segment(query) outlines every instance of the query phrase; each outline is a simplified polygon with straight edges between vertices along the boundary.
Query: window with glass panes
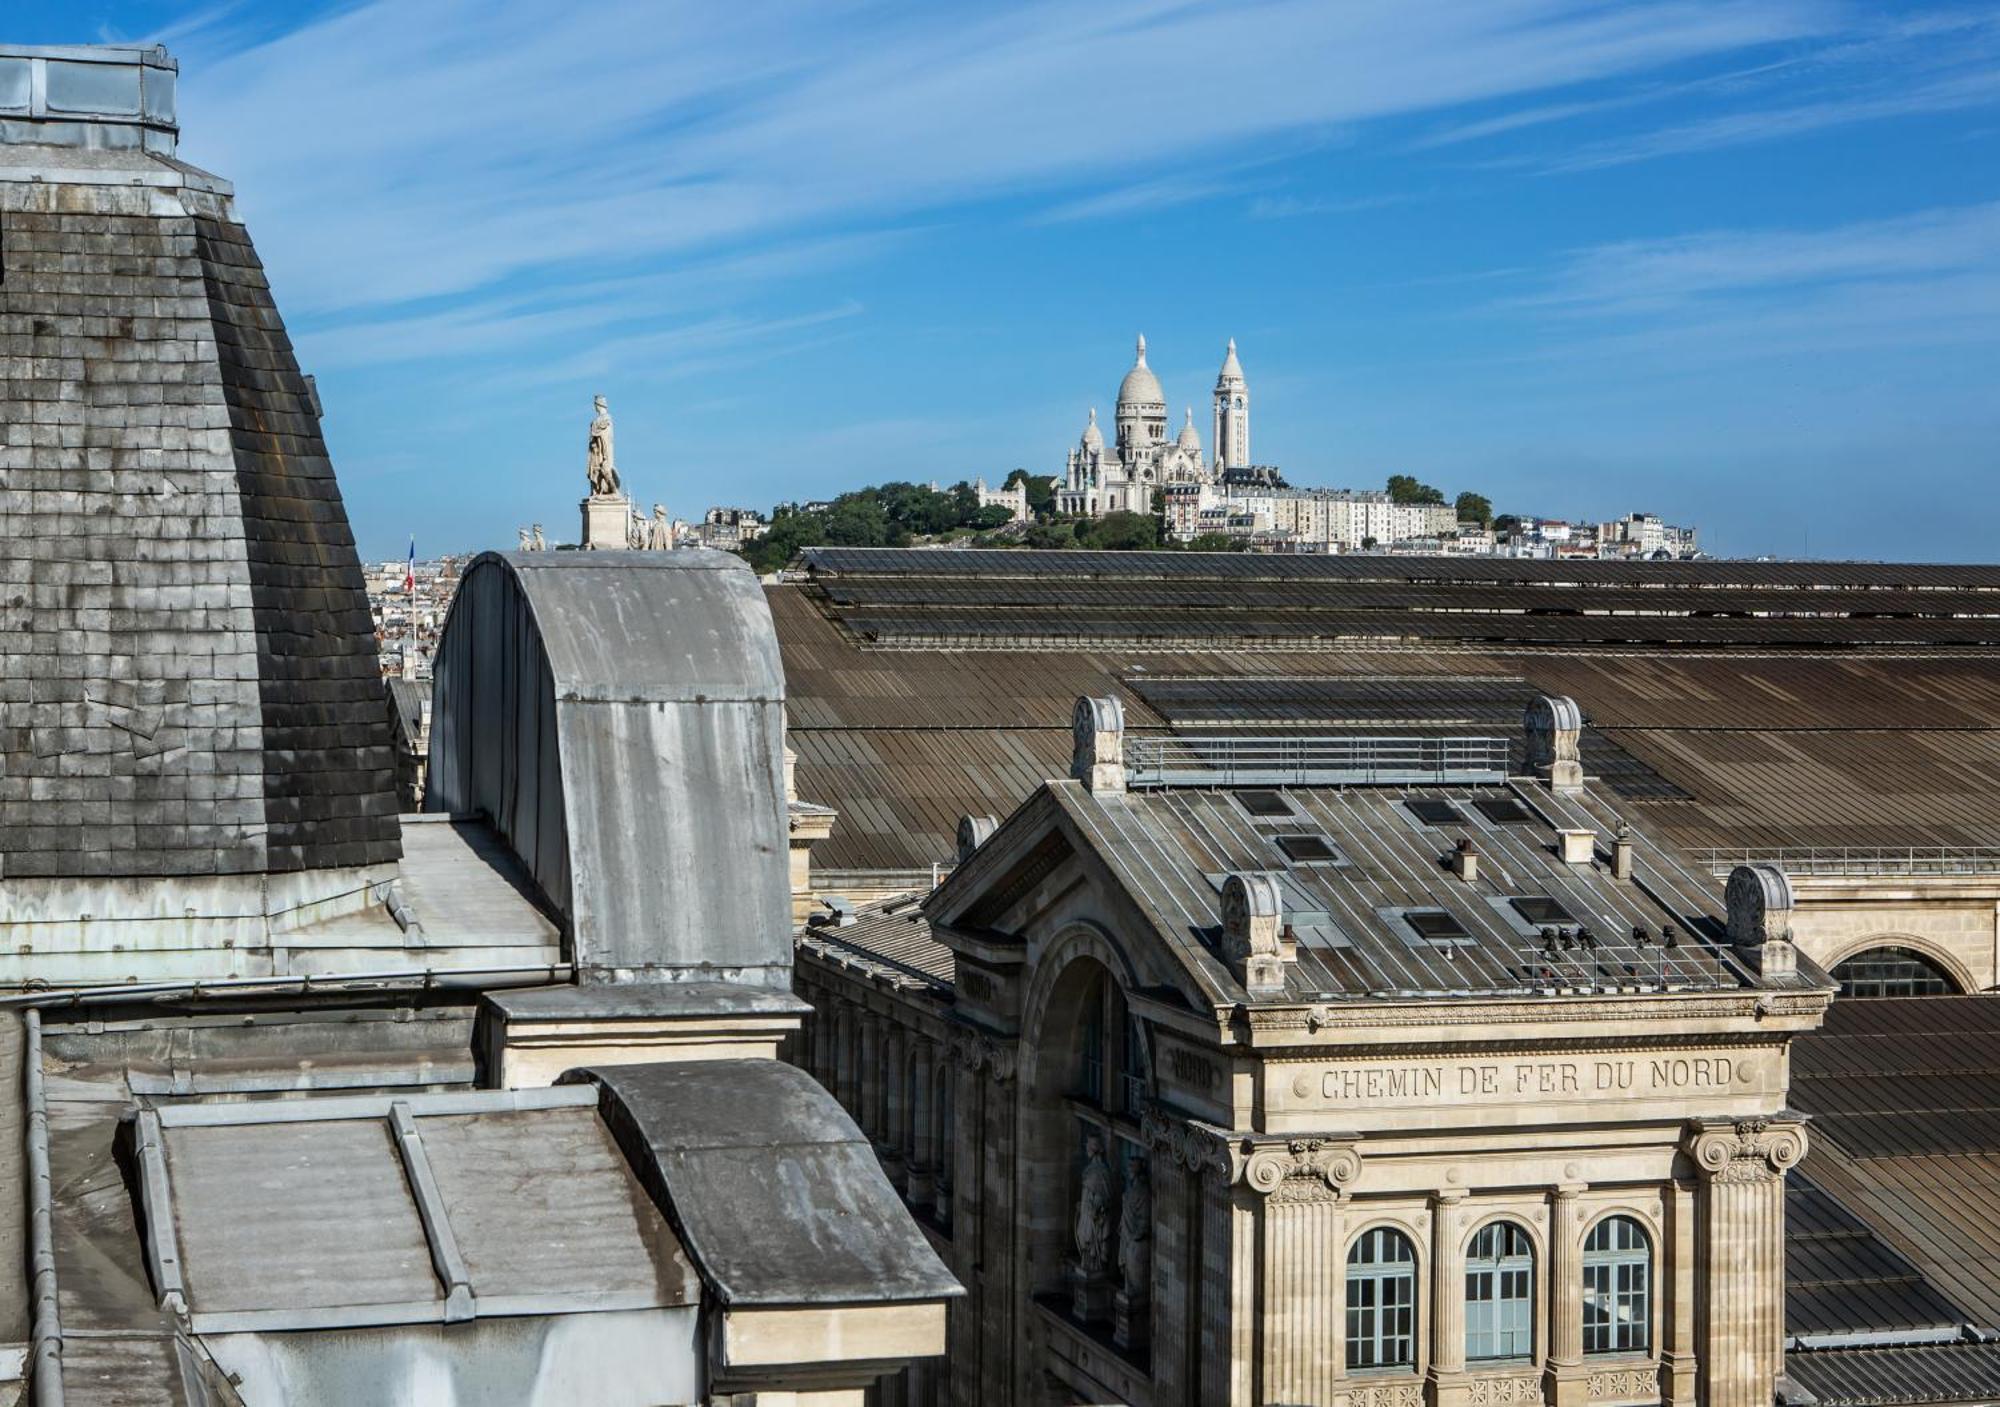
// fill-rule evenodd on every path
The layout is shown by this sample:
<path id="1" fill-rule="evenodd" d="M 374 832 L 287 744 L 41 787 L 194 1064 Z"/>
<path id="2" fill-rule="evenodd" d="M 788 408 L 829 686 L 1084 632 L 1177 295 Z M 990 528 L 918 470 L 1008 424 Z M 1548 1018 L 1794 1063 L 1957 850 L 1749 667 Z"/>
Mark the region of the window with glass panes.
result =
<path id="1" fill-rule="evenodd" d="M 1954 994 L 1958 989 L 1938 966 L 1920 954 L 1904 948 L 1885 947 L 1866 951 L 1849 958 L 1834 967 L 1831 974 L 1840 985 L 1839 996 L 1844 997 L 1900 997 Z"/>
<path id="2" fill-rule="evenodd" d="M 1532 1245 L 1524 1229 L 1512 1222 L 1496 1222 L 1482 1229 L 1469 1246 L 1465 1275 L 1466 1358 L 1472 1361 L 1531 1358 L 1533 1351 L 1534 1313 L 1534 1261 Z"/>
<path id="3" fill-rule="evenodd" d="M 1586 1240 L 1583 1257 L 1583 1350 L 1588 1354 L 1644 1353 L 1650 1349 L 1651 1285 L 1651 1250 L 1649 1238 L 1637 1222 L 1626 1216 L 1611 1216 L 1595 1224 Z"/>
<path id="4" fill-rule="evenodd" d="M 1416 1314 L 1416 1261 L 1410 1239 L 1394 1229 L 1383 1227 L 1365 1232 L 1352 1246 L 1346 1262 L 1346 1365 L 1351 1369 L 1414 1365 Z"/>

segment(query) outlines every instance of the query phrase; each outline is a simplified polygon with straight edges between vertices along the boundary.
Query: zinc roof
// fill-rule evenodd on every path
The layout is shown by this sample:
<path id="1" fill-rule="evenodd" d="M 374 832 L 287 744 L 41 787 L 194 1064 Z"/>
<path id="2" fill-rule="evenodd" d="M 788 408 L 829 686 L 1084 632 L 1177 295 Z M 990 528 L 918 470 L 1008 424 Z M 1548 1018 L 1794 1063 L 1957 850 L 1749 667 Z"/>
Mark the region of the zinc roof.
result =
<path id="1" fill-rule="evenodd" d="M 1056 781 L 1047 789 L 1080 838 L 1204 981 L 1233 1001 L 1244 998 L 1219 959 L 1222 881 L 1231 872 L 1262 872 L 1277 878 L 1299 955 L 1288 971 L 1286 999 L 1439 994 L 1553 993 L 1642 987 L 1657 990 L 1736 989 L 1749 979 L 1712 941 L 1721 935 L 1706 886 L 1649 846 L 1645 886 L 1616 880 L 1602 863 L 1564 864 L 1552 855 L 1556 827 L 1581 819 L 1528 788 L 1290 788 L 1273 790 L 1286 815 L 1254 816 L 1239 792 L 1183 788 L 1095 795 L 1073 781 Z M 1460 881 L 1443 863 L 1462 837 L 1473 841 L 1481 857 L 1475 881 Z M 1294 860 L 1280 838 L 1317 836 L 1335 858 Z M 1458 819 L 1439 825 L 1426 824 L 1410 807 L 1420 801 L 1448 802 Z M 1424 936 L 1435 916 L 1447 916 L 1457 933 L 1441 938 Z M 1560 906 L 1556 917 L 1515 906 L 1516 899 Z M 1498 823 L 1481 808 L 1517 809 L 1519 819 Z M 1551 949 L 1543 927 L 1568 930 Z M 1663 947 L 1662 930 L 1671 930 L 1675 947 Z"/>

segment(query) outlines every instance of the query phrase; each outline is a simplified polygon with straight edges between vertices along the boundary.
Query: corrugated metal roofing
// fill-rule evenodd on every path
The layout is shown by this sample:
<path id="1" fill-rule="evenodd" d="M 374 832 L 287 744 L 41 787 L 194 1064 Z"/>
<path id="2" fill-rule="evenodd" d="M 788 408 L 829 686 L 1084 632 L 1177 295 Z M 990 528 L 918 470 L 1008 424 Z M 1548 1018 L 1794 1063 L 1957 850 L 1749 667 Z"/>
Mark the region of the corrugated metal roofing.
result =
<path id="1" fill-rule="evenodd" d="M 1808 1176 L 1921 1271 L 1933 1286 L 1983 1327 L 2000 1327 L 2000 1135 L 2000 1000 L 1982 995 L 1927 998 L 1843 999 L 1833 1003 L 1822 1029 L 1793 1041 L 1792 1103 L 1813 1115 L 1811 1149 L 1803 1166 Z"/>
<path id="2" fill-rule="evenodd" d="M 1890 602 L 1892 591 L 1949 602 L 1997 575 L 1994 569 L 1767 563 L 1602 564 L 1130 554 L 918 552 L 824 549 L 810 553 L 811 581 L 767 589 L 785 658 L 791 745 L 801 753 L 800 794 L 842 813 L 814 863 L 834 869 L 912 869 L 950 860 L 959 814 L 1007 814 L 1043 779 L 1067 774 L 1070 711 L 1078 695 L 1120 697 L 1131 735 L 1225 729 L 1368 731 L 1372 720 L 1424 732 L 1423 719 L 1502 718 L 1527 691 L 1569 694 L 1584 708 L 1584 765 L 1661 839 L 1684 846 L 2000 844 L 2000 789 L 1983 784 L 2000 766 L 2000 650 L 1954 647 L 1880 653 L 1855 641 L 1906 622 L 1849 622 L 1839 616 L 1777 620 L 1770 629 L 1794 642 L 1784 650 L 1593 643 L 1574 616 L 1517 617 L 1542 643 L 1486 639 L 1492 630 L 1452 633 L 1452 614 L 1535 590 L 1597 600 L 1610 591 L 1723 602 L 1730 590 L 1788 590 L 1810 607 Z M 1033 631 L 1019 646 L 954 649 L 910 639 L 872 645 L 847 625 L 838 599 L 894 590 L 920 615 L 931 600 L 962 616 L 1002 609 L 963 604 L 988 587 L 1002 592 Z M 1404 612 L 1445 633 L 1426 641 L 1330 638 L 1302 612 L 1245 605 L 1240 592 L 1402 590 L 1414 582 L 1452 610 Z M 1084 640 L 1073 623 L 1101 610 L 1067 601 L 1114 588 L 1131 600 L 1113 608 L 1137 632 L 1130 641 Z M 1235 615 L 1266 617 L 1256 648 L 1246 648 Z"/>
<path id="3" fill-rule="evenodd" d="M 1781 1402 L 1816 1402 L 1821 1407 L 1899 1407 L 1923 1403 L 1989 1403 L 2000 1399 L 2000 1343 L 1962 1343 L 1918 1346 L 1787 1352 L 1785 1373 L 1811 1396 L 1782 1397 Z"/>

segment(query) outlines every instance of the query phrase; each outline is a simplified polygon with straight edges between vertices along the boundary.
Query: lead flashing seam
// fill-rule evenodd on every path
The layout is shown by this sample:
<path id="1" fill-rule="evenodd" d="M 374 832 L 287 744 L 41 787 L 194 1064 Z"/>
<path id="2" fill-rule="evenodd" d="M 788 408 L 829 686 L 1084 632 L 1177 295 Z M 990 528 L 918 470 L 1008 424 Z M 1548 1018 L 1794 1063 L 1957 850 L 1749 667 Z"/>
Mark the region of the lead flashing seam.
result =
<path id="1" fill-rule="evenodd" d="M 156 1111 L 163 1127 L 214 1126 L 392 1118 L 392 1106 L 401 1105 L 414 1116 L 490 1114 L 591 1106 L 598 1102 L 594 1088 L 575 1086 L 553 1086 L 518 1090 L 484 1090 L 400 1096 L 334 1096 L 295 1101 L 256 1101 L 240 1103 L 176 1105 Z"/>
<path id="2" fill-rule="evenodd" d="M 161 1309 L 185 1318 L 187 1311 L 186 1287 L 182 1275 L 170 1189 L 165 1162 L 161 1121 L 156 1111 L 143 1108 L 136 1117 L 137 1151 L 140 1167 L 140 1193 L 149 1233 L 146 1239 L 147 1255 Z"/>
<path id="3" fill-rule="evenodd" d="M 468 1270 L 460 1254 L 441 1192 L 438 1188 L 409 1103 L 400 1099 L 389 1104 L 389 1122 L 415 1199 L 436 1272 L 447 1291 L 443 1319 L 448 1323 L 474 1318 L 478 1311 L 471 1289 Z"/>
<path id="4" fill-rule="evenodd" d="M 25 1146 L 27 1170 L 32 1305 L 31 1360 L 32 1400 L 36 1407 L 63 1407 L 65 1401 L 62 1360 L 63 1346 L 52 1232 L 52 1185 L 49 1164 L 49 1138 L 46 1097 L 42 1066 L 41 1016 L 32 1006 L 24 1014 L 25 1033 L 24 1050 Z"/>

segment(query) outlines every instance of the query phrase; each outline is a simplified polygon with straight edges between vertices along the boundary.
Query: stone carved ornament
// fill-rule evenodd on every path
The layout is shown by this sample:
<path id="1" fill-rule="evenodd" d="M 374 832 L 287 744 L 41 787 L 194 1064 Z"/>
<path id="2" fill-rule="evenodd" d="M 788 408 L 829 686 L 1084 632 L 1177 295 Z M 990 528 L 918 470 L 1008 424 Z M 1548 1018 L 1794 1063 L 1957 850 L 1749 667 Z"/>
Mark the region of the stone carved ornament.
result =
<path id="1" fill-rule="evenodd" d="M 1016 1071 L 1015 1049 L 1012 1042 L 1001 1041 L 968 1028 L 961 1027 L 950 1031 L 948 1038 L 948 1048 L 953 1060 L 975 1074 L 985 1072 L 996 1082 L 1007 1083 L 1014 1079 Z"/>
<path id="2" fill-rule="evenodd" d="M 1072 717 L 1073 749 L 1072 776 L 1088 781 L 1092 769 L 1099 767 L 1122 767 L 1124 720 L 1122 701 L 1115 697 L 1093 698 L 1085 696 L 1076 700 Z"/>
<path id="3" fill-rule="evenodd" d="M 1693 1137 L 1689 1151 L 1698 1165 L 1714 1180 L 1729 1182 L 1760 1182 L 1779 1176 L 1802 1159 L 1808 1145 L 1803 1127 L 1793 1122 L 1778 1123 L 1764 1117 L 1704 1126 Z"/>
<path id="4" fill-rule="evenodd" d="M 1245 1159 L 1241 1176 L 1247 1186 L 1277 1203 L 1338 1200 L 1359 1174 L 1362 1160 L 1351 1144 L 1324 1139 L 1300 1138 L 1275 1146 L 1256 1147 Z"/>
<path id="5" fill-rule="evenodd" d="M 1524 716 L 1527 762 L 1530 767 L 1546 767 L 1559 762 L 1580 762 L 1581 711 L 1572 699 L 1562 696 L 1539 696 L 1528 704 Z"/>
<path id="6" fill-rule="evenodd" d="M 1789 940 L 1795 899 L 1788 877 L 1774 865 L 1736 865 L 1726 883 L 1725 896 L 1729 935 L 1732 942 L 1740 946 L 1755 946 L 1768 942 Z"/>

